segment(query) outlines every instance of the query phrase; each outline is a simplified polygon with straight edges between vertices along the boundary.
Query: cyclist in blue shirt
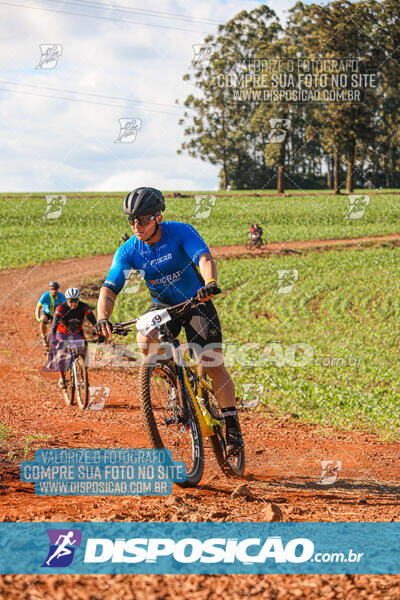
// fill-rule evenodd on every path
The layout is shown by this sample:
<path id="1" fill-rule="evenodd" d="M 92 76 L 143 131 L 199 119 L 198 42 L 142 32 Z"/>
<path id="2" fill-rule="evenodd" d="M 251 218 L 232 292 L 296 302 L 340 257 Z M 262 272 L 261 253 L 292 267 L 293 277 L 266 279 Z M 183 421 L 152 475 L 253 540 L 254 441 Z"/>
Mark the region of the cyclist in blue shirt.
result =
<path id="1" fill-rule="evenodd" d="M 48 342 L 46 336 L 47 326 L 51 321 L 56 307 L 60 304 L 66 301 L 66 299 L 63 293 L 59 292 L 59 283 L 55 281 L 51 281 L 49 284 L 49 291 L 43 293 L 38 302 L 35 311 L 35 316 L 40 325 L 40 331 L 42 338 L 42 343 L 44 347 L 48 348 Z"/>
<path id="2" fill-rule="evenodd" d="M 107 337 L 112 334 L 112 325 L 109 319 L 113 311 L 115 300 L 132 268 L 138 271 L 145 282 L 154 301 L 148 311 L 180 303 L 194 296 L 201 302 L 182 323 L 169 324 L 169 328 L 176 338 L 183 324 L 188 342 L 201 350 L 201 360 L 211 380 L 226 423 L 227 453 L 233 454 L 239 451 L 244 445 L 235 405 L 235 392 L 232 380 L 224 365 L 222 354 L 222 336 L 220 322 L 215 308 L 211 300 L 217 289 L 217 269 L 209 249 L 203 239 L 191 225 L 174 221 L 163 222 L 161 213 L 165 208 L 165 201 L 161 192 L 153 188 L 143 187 L 134 190 L 125 197 L 123 209 L 129 220 L 134 235 L 116 251 L 109 273 L 100 291 L 97 309 L 98 317 L 96 328 L 97 332 Z M 146 355 L 154 338 L 154 331 L 145 336 L 138 331 L 137 340 L 142 355 Z M 219 360 L 214 360 L 217 352 Z"/>

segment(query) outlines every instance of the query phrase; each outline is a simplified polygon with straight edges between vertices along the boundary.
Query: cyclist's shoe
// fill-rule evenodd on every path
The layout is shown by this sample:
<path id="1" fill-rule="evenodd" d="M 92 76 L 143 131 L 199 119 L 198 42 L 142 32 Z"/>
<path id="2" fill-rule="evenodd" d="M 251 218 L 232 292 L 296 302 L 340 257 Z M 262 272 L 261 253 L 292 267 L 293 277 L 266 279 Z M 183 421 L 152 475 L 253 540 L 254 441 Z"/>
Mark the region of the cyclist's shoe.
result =
<path id="1" fill-rule="evenodd" d="M 58 382 L 58 385 L 60 389 L 66 389 L 66 386 L 65 379 L 62 377 L 61 376 Z"/>
<path id="2" fill-rule="evenodd" d="M 235 428 L 231 428 L 226 430 L 226 452 L 227 456 L 237 455 L 244 446 L 244 442 L 241 431 Z"/>

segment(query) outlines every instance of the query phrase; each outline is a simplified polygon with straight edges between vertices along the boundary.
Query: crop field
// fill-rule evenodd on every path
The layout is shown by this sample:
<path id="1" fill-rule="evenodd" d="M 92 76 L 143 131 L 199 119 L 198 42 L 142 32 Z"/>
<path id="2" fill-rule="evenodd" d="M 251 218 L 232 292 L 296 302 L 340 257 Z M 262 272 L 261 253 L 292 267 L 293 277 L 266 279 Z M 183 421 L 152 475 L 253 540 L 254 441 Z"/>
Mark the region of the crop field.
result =
<path id="1" fill-rule="evenodd" d="M 249 226 L 254 220 L 263 226 L 264 236 L 268 242 L 356 237 L 397 232 L 400 213 L 400 195 L 395 191 L 364 190 L 357 193 L 369 195 L 369 203 L 362 218 L 347 218 L 349 213 L 349 200 L 347 195 L 336 196 L 311 192 L 302 196 L 296 191 L 287 197 L 275 195 L 271 190 L 263 192 L 230 192 L 222 194 L 215 192 L 206 192 L 202 195 L 215 194 L 215 204 L 210 206 L 210 218 L 198 218 L 194 216 L 196 204 L 194 197 L 198 192 L 187 198 L 167 198 L 167 207 L 164 218 L 180 220 L 193 224 L 210 246 L 244 244 Z M 44 194 L 0 194 L 0 232 L 2 249 L 0 268 L 21 267 L 53 260 L 114 252 L 121 234 L 130 229 L 122 212 L 122 200 L 125 192 L 108 194 L 100 193 L 73 193 L 65 195 L 65 204 L 48 205 Z M 271 194 L 264 197 L 255 194 Z"/>
<path id="2" fill-rule="evenodd" d="M 222 322 L 227 363 L 235 381 L 238 396 L 242 395 L 245 385 L 254 384 L 264 404 L 280 413 L 289 414 L 301 420 L 347 429 L 361 429 L 382 434 L 389 439 L 400 439 L 400 376 L 397 361 L 400 332 L 400 248 L 381 248 L 377 249 L 356 249 L 298 256 L 248 259 L 218 260 L 219 281 L 224 294 L 214 300 Z M 148 293 L 143 282 L 136 293 L 120 293 L 114 315 L 117 320 L 138 316 L 149 304 Z M 298 278 L 289 293 L 277 293 L 278 270 L 298 271 Z"/>

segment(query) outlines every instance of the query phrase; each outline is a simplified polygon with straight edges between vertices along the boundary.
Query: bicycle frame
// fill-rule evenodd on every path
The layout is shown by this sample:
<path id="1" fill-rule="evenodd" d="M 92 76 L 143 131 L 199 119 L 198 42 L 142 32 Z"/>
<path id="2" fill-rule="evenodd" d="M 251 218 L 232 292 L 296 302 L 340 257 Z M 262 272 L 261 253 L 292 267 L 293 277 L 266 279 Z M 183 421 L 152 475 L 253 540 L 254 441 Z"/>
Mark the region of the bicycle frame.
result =
<path id="1" fill-rule="evenodd" d="M 198 375 L 196 370 L 197 364 L 193 357 L 191 349 L 189 347 L 189 361 L 184 357 L 179 340 L 172 339 L 165 328 L 165 326 L 161 326 L 159 332 L 159 339 L 161 347 L 165 350 L 168 345 L 172 350 L 172 356 L 175 363 L 177 374 L 177 382 L 178 392 L 181 396 L 184 412 L 186 417 L 188 413 L 187 400 L 186 394 L 188 393 L 194 405 L 197 414 L 203 437 L 209 437 L 215 434 L 215 428 L 219 426 L 222 427 L 223 422 L 212 417 L 204 404 L 201 394 L 201 390 L 202 386 L 212 393 L 212 386 L 202 377 Z M 188 370 L 190 370 L 194 379 L 195 389 L 192 386 L 188 376 Z M 164 327 L 163 331 L 160 330 Z"/>
<path id="2" fill-rule="evenodd" d="M 191 398 L 197 414 L 202 433 L 204 437 L 209 437 L 214 435 L 218 427 L 222 427 L 224 423 L 222 420 L 214 419 L 204 404 L 202 397 L 202 388 L 212 393 L 212 387 L 204 378 L 197 374 L 197 364 L 194 358 L 192 349 L 189 346 L 189 358 L 187 361 L 182 353 L 180 342 L 172 337 L 165 325 L 161 325 L 160 327 L 156 328 L 158 332 L 158 339 L 161 347 L 167 356 L 171 354 L 165 350 L 171 350 L 177 373 L 177 388 L 181 398 L 184 411 L 184 419 L 188 418 L 189 413 L 187 399 L 187 394 Z M 129 326 L 134 324 L 138 321 L 138 317 L 124 322 L 115 324 L 112 332 L 122 335 L 126 335 L 131 330 Z M 189 305 L 193 304 L 196 298 L 192 298 L 170 308 L 175 312 L 177 317 L 183 315 Z M 194 390 L 188 378 L 187 370 L 190 370 L 193 376 L 195 384 Z"/>

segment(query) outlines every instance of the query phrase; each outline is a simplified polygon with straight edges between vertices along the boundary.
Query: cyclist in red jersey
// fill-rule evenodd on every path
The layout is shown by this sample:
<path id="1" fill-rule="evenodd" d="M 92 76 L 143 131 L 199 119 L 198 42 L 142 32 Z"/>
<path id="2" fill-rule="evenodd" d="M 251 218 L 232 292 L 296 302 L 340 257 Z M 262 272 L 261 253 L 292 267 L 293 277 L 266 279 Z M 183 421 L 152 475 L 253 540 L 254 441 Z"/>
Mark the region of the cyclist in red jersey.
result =
<path id="1" fill-rule="evenodd" d="M 58 306 L 55 310 L 50 335 L 51 353 L 49 360 L 57 363 L 57 369 L 60 375 L 59 386 L 64 389 L 65 385 L 64 373 L 68 367 L 69 355 L 64 352 L 66 342 L 82 349 L 83 353 L 86 351 L 86 340 L 83 329 L 83 322 L 86 317 L 94 327 L 96 323 L 96 319 L 92 310 L 89 305 L 79 300 L 80 292 L 79 288 L 68 288 L 65 293 L 67 300 Z"/>

